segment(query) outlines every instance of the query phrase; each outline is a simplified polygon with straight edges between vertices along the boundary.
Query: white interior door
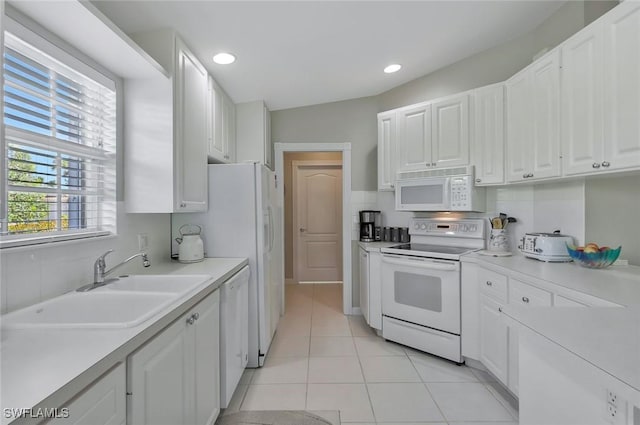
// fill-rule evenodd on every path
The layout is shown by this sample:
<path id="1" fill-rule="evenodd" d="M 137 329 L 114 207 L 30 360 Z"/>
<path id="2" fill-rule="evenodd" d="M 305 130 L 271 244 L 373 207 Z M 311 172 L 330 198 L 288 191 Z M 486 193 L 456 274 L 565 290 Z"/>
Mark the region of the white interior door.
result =
<path id="1" fill-rule="evenodd" d="M 342 281 L 342 165 L 335 162 L 317 163 L 294 161 L 294 232 L 294 267 L 295 277 L 298 282 L 315 282 Z"/>

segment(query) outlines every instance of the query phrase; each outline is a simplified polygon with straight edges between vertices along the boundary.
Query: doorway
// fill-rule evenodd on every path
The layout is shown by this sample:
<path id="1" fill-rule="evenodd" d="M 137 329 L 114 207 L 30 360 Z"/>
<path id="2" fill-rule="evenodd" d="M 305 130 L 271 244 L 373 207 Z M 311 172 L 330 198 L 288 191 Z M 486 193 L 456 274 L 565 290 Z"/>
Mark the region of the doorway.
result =
<path id="1" fill-rule="evenodd" d="M 284 250 L 284 273 L 287 293 L 296 287 L 305 292 L 304 286 L 322 286 L 334 293 L 339 290 L 339 304 L 344 314 L 351 314 L 351 261 L 350 184 L 350 144 L 275 143 L 276 174 L 283 183 L 278 189 L 283 211 L 281 219 L 285 237 Z M 283 313 L 287 301 L 293 301 L 288 297 L 283 297 Z"/>

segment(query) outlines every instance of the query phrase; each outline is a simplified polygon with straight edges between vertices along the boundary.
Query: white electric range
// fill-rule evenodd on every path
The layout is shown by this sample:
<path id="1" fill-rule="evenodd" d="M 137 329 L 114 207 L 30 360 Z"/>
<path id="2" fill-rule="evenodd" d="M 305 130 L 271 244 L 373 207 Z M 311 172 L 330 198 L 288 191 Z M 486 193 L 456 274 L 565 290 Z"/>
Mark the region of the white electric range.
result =
<path id="1" fill-rule="evenodd" d="M 384 338 L 393 341 L 446 358 L 458 363 L 462 362 L 460 337 L 461 319 L 461 289 L 460 256 L 473 251 L 483 249 L 485 245 L 485 221 L 481 219 L 451 219 L 413 218 L 410 222 L 411 243 L 382 248 L 382 303 L 383 321 L 382 332 Z"/>

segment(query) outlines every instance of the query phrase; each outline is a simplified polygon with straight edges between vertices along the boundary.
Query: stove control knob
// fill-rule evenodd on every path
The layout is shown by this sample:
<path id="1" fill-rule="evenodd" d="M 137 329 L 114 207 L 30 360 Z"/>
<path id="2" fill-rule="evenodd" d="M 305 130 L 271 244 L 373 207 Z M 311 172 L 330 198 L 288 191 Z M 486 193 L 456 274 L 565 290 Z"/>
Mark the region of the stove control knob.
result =
<path id="1" fill-rule="evenodd" d="M 414 226 L 414 227 L 416 230 L 419 229 L 420 225 L 419 223 L 415 223 Z"/>
<path id="2" fill-rule="evenodd" d="M 423 230 L 426 230 L 427 227 L 425 223 L 422 223 L 420 227 L 422 231 Z"/>

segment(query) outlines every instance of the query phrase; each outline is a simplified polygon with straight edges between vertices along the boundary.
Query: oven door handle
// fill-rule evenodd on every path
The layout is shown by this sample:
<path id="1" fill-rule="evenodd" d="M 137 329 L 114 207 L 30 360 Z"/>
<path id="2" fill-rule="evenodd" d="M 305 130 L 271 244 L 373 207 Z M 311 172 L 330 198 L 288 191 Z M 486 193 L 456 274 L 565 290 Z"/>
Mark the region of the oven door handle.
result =
<path id="1" fill-rule="evenodd" d="M 398 257 L 394 257 L 383 255 L 383 262 L 394 265 L 416 267 L 425 269 L 447 271 L 454 271 L 458 270 L 459 263 L 448 262 L 442 261 L 424 260 L 420 259 L 418 260 L 398 259 Z"/>

